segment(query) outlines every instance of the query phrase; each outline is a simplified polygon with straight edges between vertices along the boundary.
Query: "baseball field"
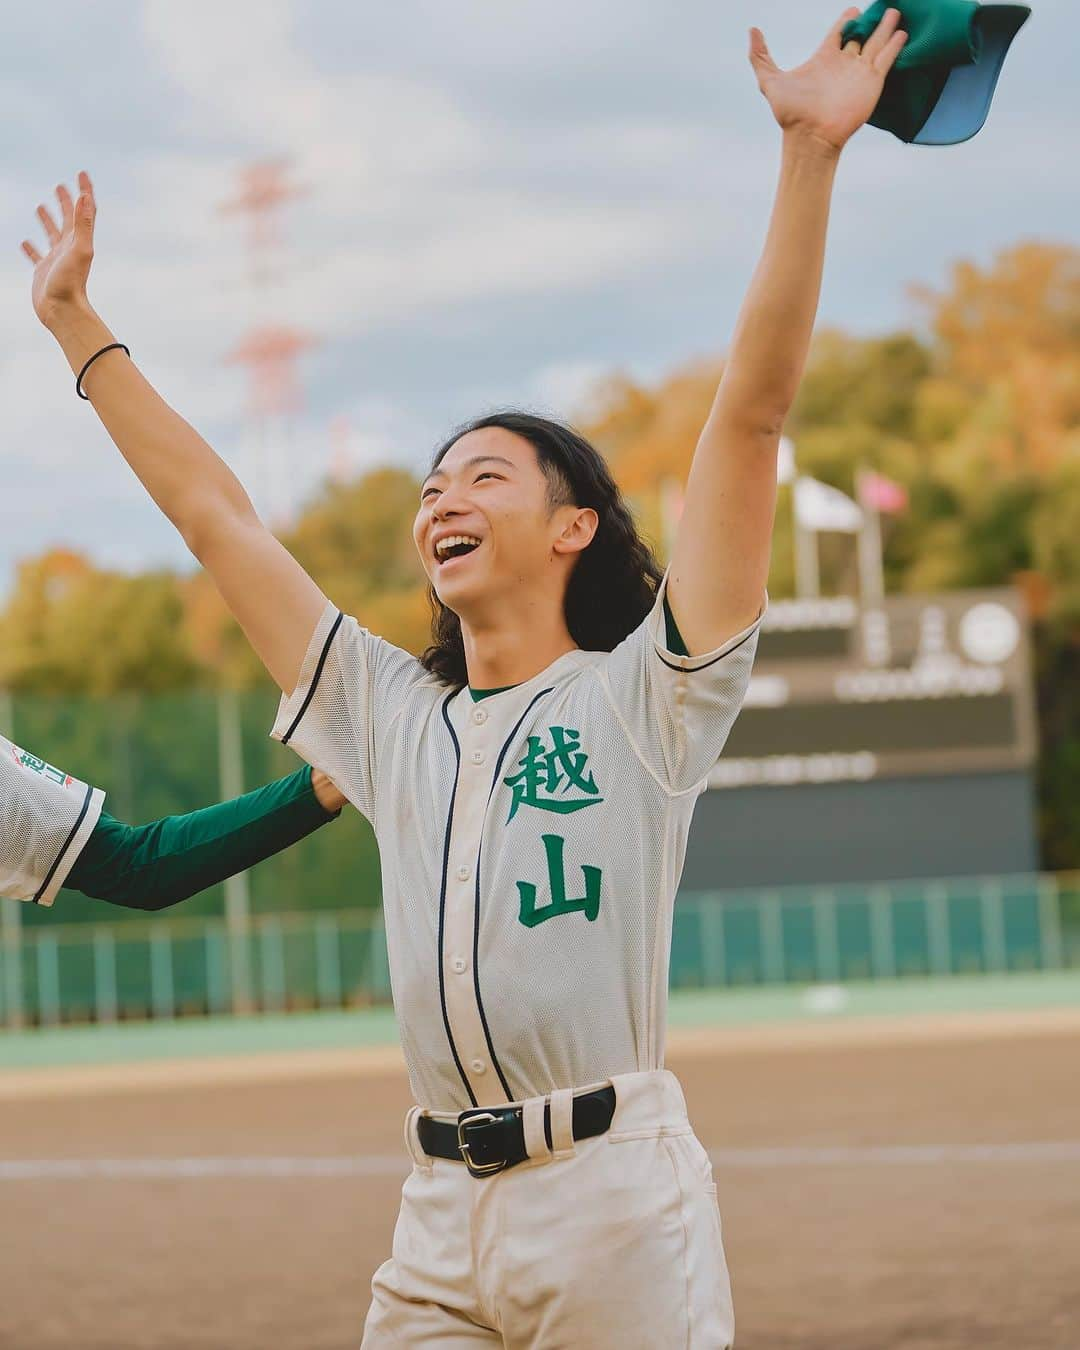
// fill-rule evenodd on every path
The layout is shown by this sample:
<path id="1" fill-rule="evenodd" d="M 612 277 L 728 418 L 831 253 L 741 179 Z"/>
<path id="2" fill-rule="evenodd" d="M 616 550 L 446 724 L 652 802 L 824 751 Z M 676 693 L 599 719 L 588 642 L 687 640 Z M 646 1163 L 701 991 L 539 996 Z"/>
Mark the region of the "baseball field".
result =
<path id="1" fill-rule="evenodd" d="M 1076 1235 L 1080 1230 L 1080 977 L 1063 975 L 675 997 L 669 1063 L 681 1077 L 698 1133 L 713 1155 L 735 1292 L 739 1350 L 960 1350 L 967 1347 L 1072 1350 L 1080 1343 Z M 264 1350 L 341 1350 L 358 1347 L 371 1273 L 388 1251 L 405 1160 L 400 1124 L 410 1096 L 386 1016 L 337 1016 L 79 1030 L 5 1038 L 0 1056 L 0 1204 L 4 1233 L 0 1341 L 5 1350 Z"/>

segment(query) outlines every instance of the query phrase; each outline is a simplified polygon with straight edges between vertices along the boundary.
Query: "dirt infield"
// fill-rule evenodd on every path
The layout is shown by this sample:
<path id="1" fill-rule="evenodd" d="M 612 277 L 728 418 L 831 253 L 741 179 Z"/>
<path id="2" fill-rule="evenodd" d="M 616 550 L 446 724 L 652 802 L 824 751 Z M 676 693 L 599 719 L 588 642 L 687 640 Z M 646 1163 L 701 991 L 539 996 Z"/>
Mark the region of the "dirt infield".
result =
<path id="1" fill-rule="evenodd" d="M 775 1028 L 770 1045 L 685 1037 L 669 1061 L 684 1083 L 697 1133 L 714 1153 L 736 1300 L 739 1350 L 984 1350 L 1075 1350 L 1080 1344 L 1080 1078 L 1075 1030 L 1020 1019 L 1012 1028 L 940 1025 L 933 1036 L 819 1034 L 789 1045 Z M 400 1071 L 373 1063 L 363 1075 L 324 1062 L 321 1072 L 230 1082 L 180 1082 L 6 1099 L 0 1105 L 0 1348 L 13 1350 L 356 1350 L 372 1272 L 388 1250 L 404 1160 L 399 1131 L 409 1094 Z"/>

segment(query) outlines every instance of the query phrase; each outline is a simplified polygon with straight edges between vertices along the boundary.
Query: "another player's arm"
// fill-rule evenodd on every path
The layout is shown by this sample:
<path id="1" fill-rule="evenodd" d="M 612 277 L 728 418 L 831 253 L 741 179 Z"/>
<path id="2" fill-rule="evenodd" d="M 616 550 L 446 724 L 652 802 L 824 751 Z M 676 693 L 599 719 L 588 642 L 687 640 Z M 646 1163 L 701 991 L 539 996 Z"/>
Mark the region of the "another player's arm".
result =
<path id="1" fill-rule="evenodd" d="M 68 874 L 65 885 L 90 897 L 128 908 L 156 911 L 175 905 L 299 842 L 337 816 L 346 800 L 325 774 L 306 767 L 278 781 L 234 799 L 184 815 L 166 817 L 141 826 L 125 825 L 104 813 Z"/>
<path id="2" fill-rule="evenodd" d="M 103 813 L 104 793 L 0 736 L 0 896 L 51 907 L 60 888 L 66 885 L 129 907 L 158 909 L 191 895 L 280 851 L 329 821 L 344 806 L 344 797 L 323 773 L 305 768 L 277 782 L 215 806 L 183 816 L 169 817 L 141 827 L 127 827 Z"/>
<path id="3" fill-rule="evenodd" d="M 224 599 L 276 684 L 288 694 L 294 689 L 311 635 L 327 602 L 319 587 L 263 524 L 238 479 L 196 431 L 162 399 L 123 351 L 115 350 L 93 362 L 82 386 L 109 434 L 153 499 L 182 535 L 190 550 L 212 575 Z M 56 188 L 63 222 L 59 228 L 44 205 L 37 211 L 48 237 L 49 251 L 44 257 L 26 240 L 22 250 L 34 264 L 33 301 L 36 314 L 59 342 L 75 374 L 91 356 L 116 339 L 87 299 L 86 286 L 93 255 L 93 232 L 96 207 L 89 176 L 79 175 L 80 196 L 75 204 L 65 186 Z"/>
<path id="4" fill-rule="evenodd" d="M 840 51 L 840 30 L 859 10 L 848 9 L 809 62 L 787 73 L 775 67 L 760 31 L 752 29 L 750 58 L 761 88 L 783 132 L 780 179 L 764 249 L 741 309 L 716 397 L 694 455 L 669 574 L 668 602 L 691 655 L 710 652 L 753 622 L 759 613 L 768 574 L 776 496 L 776 458 L 781 431 L 802 377 L 818 305 L 833 184 L 842 146 L 874 111 L 886 76 L 907 37 L 897 30 L 899 11 L 891 9 L 861 51 L 855 43 Z"/>

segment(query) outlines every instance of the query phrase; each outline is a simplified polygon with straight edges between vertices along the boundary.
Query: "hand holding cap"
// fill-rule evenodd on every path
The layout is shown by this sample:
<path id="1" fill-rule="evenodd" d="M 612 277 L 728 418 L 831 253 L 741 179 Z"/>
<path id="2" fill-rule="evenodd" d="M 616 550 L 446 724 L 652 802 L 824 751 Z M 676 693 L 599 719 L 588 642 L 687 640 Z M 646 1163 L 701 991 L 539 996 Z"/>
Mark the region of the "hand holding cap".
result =
<path id="1" fill-rule="evenodd" d="M 1014 4 L 978 4 L 971 0 L 891 0 L 901 8 L 901 22 L 909 37 L 886 81 L 881 97 L 869 122 L 906 142 L 924 145 L 949 145 L 971 139 L 985 123 L 1002 67 L 1012 41 L 1031 13 L 1030 6 Z M 862 15 L 848 23 L 841 33 L 841 43 L 867 41 L 888 8 L 885 0 L 876 0 Z"/>

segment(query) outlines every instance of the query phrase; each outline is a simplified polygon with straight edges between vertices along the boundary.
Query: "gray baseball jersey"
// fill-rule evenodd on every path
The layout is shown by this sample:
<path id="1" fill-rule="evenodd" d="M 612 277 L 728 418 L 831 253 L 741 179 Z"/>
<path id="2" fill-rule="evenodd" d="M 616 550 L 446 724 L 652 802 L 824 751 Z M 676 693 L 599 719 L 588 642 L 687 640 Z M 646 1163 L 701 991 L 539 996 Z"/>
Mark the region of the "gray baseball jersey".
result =
<path id="1" fill-rule="evenodd" d="M 684 657 L 666 650 L 662 591 L 647 619 L 612 652 L 570 651 L 527 682 L 475 702 L 468 687 L 454 692 L 415 660 L 329 605 L 315 628 L 294 693 L 282 700 L 272 734 L 328 774 L 374 827 L 380 848 L 384 909 L 393 993 L 412 1090 L 419 1105 L 444 1112 L 526 1098 L 663 1065 L 672 908 L 694 805 L 724 744 L 747 690 L 761 620 L 706 656 Z"/>
<path id="2" fill-rule="evenodd" d="M 24 750 L 0 735 L 0 895 L 50 907 L 100 817 L 105 794 Z"/>

